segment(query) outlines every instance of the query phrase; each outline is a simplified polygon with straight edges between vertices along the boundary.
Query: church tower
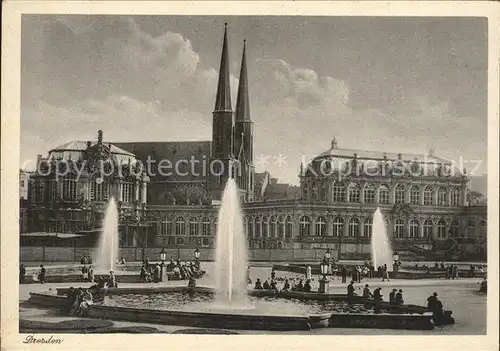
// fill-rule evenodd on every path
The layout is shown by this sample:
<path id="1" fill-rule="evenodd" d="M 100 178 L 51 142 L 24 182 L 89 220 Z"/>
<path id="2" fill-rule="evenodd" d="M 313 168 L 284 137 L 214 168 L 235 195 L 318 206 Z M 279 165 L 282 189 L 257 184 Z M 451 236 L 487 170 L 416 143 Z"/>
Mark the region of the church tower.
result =
<path id="1" fill-rule="evenodd" d="M 253 123 L 250 117 L 249 95 L 246 58 L 246 40 L 244 41 L 238 89 L 235 115 L 234 142 L 234 150 L 235 156 L 239 162 L 237 172 L 236 170 L 238 186 L 245 195 L 245 202 L 253 201 L 254 197 L 254 171 L 255 173 L 253 158 Z"/>
<path id="2" fill-rule="evenodd" d="M 227 22 L 225 26 L 219 75 L 212 127 L 213 127 L 211 157 L 207 171 L 208 175 L 208 187 L 214 199 L 220 199 L 227 180 L 232 173 L 229 168 L 232 167 L 233 151 L 234 114 L 232 110 L 231 101 L 229 61 L 227 33 Z"/>

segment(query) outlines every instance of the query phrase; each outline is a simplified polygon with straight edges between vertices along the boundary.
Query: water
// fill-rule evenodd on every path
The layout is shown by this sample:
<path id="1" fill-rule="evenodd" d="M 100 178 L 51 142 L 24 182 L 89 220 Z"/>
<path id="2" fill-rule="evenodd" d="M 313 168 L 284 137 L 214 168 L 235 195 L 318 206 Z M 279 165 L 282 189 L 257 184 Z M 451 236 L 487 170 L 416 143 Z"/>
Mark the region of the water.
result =
<path id="1" fill-rule="evenodd" d="M 247 306 L 247 284 L 246 275 L 248 263 L 247 255 L 247 241 L 243 226 L 241 206 L 237 187 L 234 179 L 229 178 L 227 182 L 222 198 L 221 205 L 218 215 L 218 222 L 216 242 L 216 261 L 215 265 L 216 285 L 216 294 L 215 303 L 220 306 L 231 308 L 243 308 Z"/>
<path id="2" fill-rule="evenodd" d="M 374 267 L 382 266 L 386 263 L 389 270 L 392 270 L 392 266 L 393 260 L 392 256 L 393 254 L 390 241 L 387 233 L 384 221 L 380 208 L 377 208 L 374 214 L 373 220 L 373 224 L 371 242 L 371 256 Z"/>
<path id="3" fill-rule="evenodd" d="M 110 271 L 115 270 L 115 266 L 118 255 L 118 247 L 119 243 L 118 232 L 118 212 L 116 203 L 114 198 L 112 197 L 108 204 L 105 215 L 103 231 L 100 236 L 98 246 L 94 255 L 95 259 L 95 273 L 107 273 Z"/>

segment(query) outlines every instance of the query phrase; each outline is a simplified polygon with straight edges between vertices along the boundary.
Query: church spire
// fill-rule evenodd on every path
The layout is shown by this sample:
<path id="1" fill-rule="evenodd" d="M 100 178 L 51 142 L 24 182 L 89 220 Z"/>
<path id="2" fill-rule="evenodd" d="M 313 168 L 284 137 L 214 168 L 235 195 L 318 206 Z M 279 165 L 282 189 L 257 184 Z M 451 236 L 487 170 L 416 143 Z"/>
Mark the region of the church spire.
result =
<path id="1" fill-rule="evenodd" d="M 250 118 L 248 87 L 247 69 L 246 62 L 246 40 L 244 40 L 242 57 L 241 66 L 237 96 L 236 110 L 235 111 L 237 121 L 249 121 Z"/>
<path id="2" fill-rule="evenodd" d="M 225 23 L 225 26 L 223 43 L 219 76 L 216 99 L 214 111 L 231 111 L 232 109 L 231 105 L 230 84 L 229 61 L 228 51 L 227 34 L 227 23 Z"/>

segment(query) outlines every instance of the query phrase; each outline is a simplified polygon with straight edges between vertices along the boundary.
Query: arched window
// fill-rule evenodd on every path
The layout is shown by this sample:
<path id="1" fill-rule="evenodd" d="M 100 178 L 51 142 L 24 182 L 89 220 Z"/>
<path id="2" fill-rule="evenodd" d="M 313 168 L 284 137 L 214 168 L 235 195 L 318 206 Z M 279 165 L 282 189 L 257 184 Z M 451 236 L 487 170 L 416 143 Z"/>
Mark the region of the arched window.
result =
<path id="1" fill-rule="evenodd" d="M 349 202 L 356 203 L 360 202 L 360 188 L 358 183 L 357 183 L 354 182 L 349 184 L 348 190 Z"/>
<path id="2" fill-rule="evenodd" d="M 77 198 L 77 180 L 73 178 L 64 178 L 62 181 L 62 196 L 63 200 L 76 200 Z"/>
<path id="3" fill-rule="evenodd" d="M 442 187 L 441 186 L 438 190 L 438 205 L 444 206 L 448 205 L 448 196 L 446 188 Z"/>
<path id="4" fill-rule="evenodd" d="M 192 236 L 197 236 L 198 234 L 198 222 L 196 218 L 195 217 L 191 217 L 189 221 L 189 235 Z"/>
<path id="5" fill-rule="evenodd" d="M 398 219 L 395 221 L 394 230 L 394 237 L 399 238 L 403 238 L 404 236 L 404 220 L 402 219 Z"/>
<path id="6" fill-rule="evenodd" d="M 359 219 L 355 218 L 353 218 L 349 221 L 348 228 L 348 235 L 351 237 L 359 237 L 359 230 L 360 232 L 359 223 Z"/>
<path id="7" fill-rule="evenodd" d="M 210 218 L 206 217 L 205 216 L 202 220 L 202 235 L 206 236 L 210 236 L 211 234 L 211 223 Z"/>
<path id="8" fill-rule="evenodd" d="M 411 219 L 413 220 L 410 220 L 409 237 L 412 238 L 417 238 L 419 237 L 419 233 L 420 225 L 419 221 L 415 219 Z"/>
<path id="9" fill-rule="evenodd" d="M 325 217 L 324 217 L 321 216 L 316 219 L 315 230 L 315 235 L 318 236 L 326 236 L 327 230 Z"/>
<path id="10" fill-rule="evenodd" d="M 257 238 L 261 237 L 261 225 L 260 218 L 257 216 L 254 221 L 255 226 L 254 231 L 255 229 L 255 237 Z"/>
<path id="11" fill-rule="evenodd" d="M 388 204 L 389 202 L 389 190 L 387 186 L 385 185 L 380 185 L 378 192 L 379 199 L 379 203 L 382 204 Z"/>
<path id="12" fill-rule="evenodd" d="M 460 194 L 460 189 L 458 188 L 453 188 L 451 191 L 451 205 L 454 206 L 459 206 L 460 204 L 461 197 Z"/>
<path id="13" fill-rule="evenodd" d="M 424 238 L 432 238 L 433 236 L 433 222 L 430 220 L 426 220 L 425 219 L 423 228 L 424 234 L 423 232 Z"/>
<path id="14" fill-rule="evenodd" d="M 185 220 L 182 218 L 184 217 L 178 217 L 176 221 L 176 235 L 185 235 Z"/>
<path id="15" fill-rule="evenodd" d="M 309 188 L 308 184 L 304 184 L 303 189 L 303 198 L 305 199 L 309 199 Z"/>
<path id="16" fill-rule="evenodd" d="M 310 228 L 311 222 L 309 217 L 307 216 L 303 216 L 300 218 L 299 225 L 299 235 L 302 236 L 306 236 L 310 235 Z"/>
<path id="17" fill-rule="evenodd" d="M 161 233 L 162 235 L 171 236 L 172 234 L 172 221 L 168 218 L 164 218 L 166 219 L 162 222 L 161 223 Z"/>
<path id="18" fill-rule="evenodd" d="M 367 203 L 374 203 L 375 201 L 376 189 L 374 185 L 370 183 L 370 184 L 365 185 L 364 190 L 364 202 Z"/>
<path id="19" fill-rule="evenodd" d="M 466 233 L 466 238 L 471 238 L 475 237 L 475 223 L 471 221 L 469 221 L 467 226 Z"/>
<path id="20" fill-rule="evenodd" d="M 283 216 L 278 216 L 278 226 L 277 237 L 282 238 L 286 237 L 285 236 L 285 224 Z"/>
<path id="21" fill-rule="evenodd" d="M 415 205 L 419 205 L 420 203 L 420 190 L 419 186 L 415 185 L 412 185 L 410 189 L 410 203 Z"/>
<path id="22" fill-rule="evenodd" d="M 333 188 L 332 192 L 333 196 L 333 201 L 336 202 L 345 202 L 346 200 L 346 186 L 344 182 L 338 181 L 333 184 Z"/>
<path id="23" fill-rule="evenodd" d="M 276 216 L 271 216 L 269 221 L 270 225 L 270 237 L 272 238 L 276 238 L 277 234 L 277 227 Z"/>
<path id="24" fill-rule="evenodd" d="M 400 184 L 396 186 L 395 191 L 395 203 L 398 204 L 403 204 L 405 201 L 405 189 L 404 185 Z"/>
<path id="25" fill-rule="evenodd" d="M 424 205 L 425 205 L 429 206 L 433 204 L 434 190 L 432 186 L 426 186 L 424 190 Z"/>
<path id="26" fill-rule="evenodd" d="M 253 228 L 254 220 L 250 217 L 249 216 L 247 223 L 247 234 L 249 238 L 253 238 L 254 237 L 254 233 Z"/>
<path id="27" fill-rule="evenodd" d="M 268 224 L 269 226 L 268 220 L 266 216 L 262 217 L 262 238 L 268 238 Z"/>
<path id="28" fill-rule="evenodd" d="M 447 235 L 446 234 L 447 226 L 445 221 L 444 220 L 440 220 L 437 225 L 438 229 L 437 235 L 438 239 L 445 239 Z"/>
<path id="29" fill-rule="evenodd" d="M 344 219 L 341 217 L 337 217 L 334 219 L 333 226 L 333 236 L 343 236 L 344 234 Z"/>
<path id="30" fill-rule="evenodd" d="M 459 235 L 459 229 L 458 222 L 456 221 L 452 221 L 450 225 L 450 236 L 453 238 L 457 238 Z"/>
<path id="31" fill-rule="evenodd" d="M 285 237 L 288 238 L 292 238 L 293 234 L 293 224 L 291 216 L 287 216 L 285 222 Z"/>
<path id="32" fill-rule="evenodd" d="M 364 221 L 363 236 L 366 237 L 371 237 L 372 235 L 373 220 L 372 218 L 368 218 Z"/>

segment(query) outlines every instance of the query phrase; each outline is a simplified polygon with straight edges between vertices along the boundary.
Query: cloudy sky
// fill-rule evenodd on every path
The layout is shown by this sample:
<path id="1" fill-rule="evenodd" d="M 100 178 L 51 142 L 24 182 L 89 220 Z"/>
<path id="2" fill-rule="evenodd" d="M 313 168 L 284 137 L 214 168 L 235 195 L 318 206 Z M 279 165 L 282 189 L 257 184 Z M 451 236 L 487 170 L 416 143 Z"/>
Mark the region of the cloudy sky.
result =
<path id="1" fill-rule="evenodd" d="M 484 160 L 479 172 L 486 172 L 487 128 L 487 21 L 482 19 L 448 18 L 262 17 L 137 16 L 54 16 L 22 15 L 22 38 L 21 162 L 36 159 L 36 155 L 71 140 L 95 140 L 99 129 L 103 129 L 106 141 L 146 141 L 211 140 L 211 129 L 224 22 L 228 22 L 233 99 L 235 101 L 243 38 L 247 40 L 247 56 L 250 85 L 251 116 L 255 123 L 255 154 L 269 156 L 267 165 L 257 164 L 257 171 L 265 168 L 282 181 L 296 183 L 300 162 L 328 149 L 332 138 L 336 137 L 341 148 L 423 153 L 433 145 L 436 155 L 452 160 Z M 286 157 L 286 165 L 273 164 L 280 154 Z M 464 165 L 471 170 L 476 163 L 469 162 Z"/>

